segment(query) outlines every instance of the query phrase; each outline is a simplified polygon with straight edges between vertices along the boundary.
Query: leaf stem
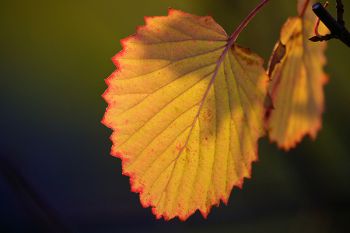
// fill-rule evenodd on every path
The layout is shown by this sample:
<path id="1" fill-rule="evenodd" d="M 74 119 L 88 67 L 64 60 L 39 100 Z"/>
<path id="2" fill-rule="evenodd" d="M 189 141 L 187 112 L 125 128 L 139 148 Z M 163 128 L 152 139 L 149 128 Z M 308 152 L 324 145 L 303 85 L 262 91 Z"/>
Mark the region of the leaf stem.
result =
<path id="1" fill-rule="evenodd" d="M 310 2 L 310 0 L 306 0 L 301 12 L 300 13 L 300 17 L 304 17 L 305 14 L 308 6 Z"/>
<path id="2" fill-rule="evenodd" d="M 230 47 L 235 43 L 237 39 L 240 34 L 249 23 L 263 7 L 263 6 L 269 2 L 269 0 L 262 0 L 250 13 L 241 23 L 231 35 L 229 38 L 228 43 L 228 47 Z"/>

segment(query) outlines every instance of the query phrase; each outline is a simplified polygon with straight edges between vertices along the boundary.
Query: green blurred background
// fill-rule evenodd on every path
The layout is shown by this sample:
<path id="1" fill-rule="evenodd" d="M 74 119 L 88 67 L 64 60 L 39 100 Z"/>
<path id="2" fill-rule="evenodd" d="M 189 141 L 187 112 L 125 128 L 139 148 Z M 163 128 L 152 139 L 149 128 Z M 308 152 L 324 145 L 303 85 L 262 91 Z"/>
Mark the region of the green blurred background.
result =
<path id="1" fill-rule="evenodd" d="M 48 1 L 5 1 L 0 3 L 0 52 L 1 66 L 0 87 L 0 232 L 137 232 L 272 232 L 348 232 L 350 216 L 350 109 L 350 82 L 349 49 L 336 40 L 329 42 L 327 71 L 331 77 L 326 89 L 326 106 L 323 128 L 315 142 L 305 139 L 298 148 L 287 153 L 280 151 L 265 138 L 260 141 L 259 162 L 254 164 L 252 179 L 246 180 L 242 190 L 234 189 L 228 205 L 213 209 L 206 221 L 197 213 L 186 222 L 155 220 L 150 210 L 141 207 L 137 194 L 130 192 L 128 178 L 121 175 L 120 160 L 109 156 L 111 131 L 99 123 L 107 106 L 101 97 L 106 87 L 104 80 L 115 68 L 110 59 L 121 49 L 119 40 L 135 32 L 135 26 L 143 24 L 143 16 L 166 15 L 168 6 L 199 15 L 211 15 L 230 33 L 259 1 L 227 0 L 152 0 Z M 239 43 L 254 50 L 267 60 L 278 37 L 280 28 L 287 17 L 296 14 L 296 1 L 282 1 L 272 0 L 239 37 Z M 345 21 L 350 23 L 350 1 L 344 1 L 346 10 Z M 334 12 L 336 0 L 330 0 L 330 10 Z"/>

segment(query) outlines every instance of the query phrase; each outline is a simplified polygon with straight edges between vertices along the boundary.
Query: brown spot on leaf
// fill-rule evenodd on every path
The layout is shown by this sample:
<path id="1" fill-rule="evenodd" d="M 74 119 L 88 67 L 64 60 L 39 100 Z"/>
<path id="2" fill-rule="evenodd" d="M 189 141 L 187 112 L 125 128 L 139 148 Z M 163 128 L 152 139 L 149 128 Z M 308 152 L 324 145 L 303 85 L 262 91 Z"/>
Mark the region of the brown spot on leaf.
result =
<path id="1" fill-rule="evenodd" d="M 276 65 L 281 62 L 281 60 L 285 57 L 286 51 L 286 47 L 280 40 L 279 42 L 276 46 L 270 59 L 270 62 L 268 70 L 268 76 L 271 77 L 272 72 L 273 72 Z"/>

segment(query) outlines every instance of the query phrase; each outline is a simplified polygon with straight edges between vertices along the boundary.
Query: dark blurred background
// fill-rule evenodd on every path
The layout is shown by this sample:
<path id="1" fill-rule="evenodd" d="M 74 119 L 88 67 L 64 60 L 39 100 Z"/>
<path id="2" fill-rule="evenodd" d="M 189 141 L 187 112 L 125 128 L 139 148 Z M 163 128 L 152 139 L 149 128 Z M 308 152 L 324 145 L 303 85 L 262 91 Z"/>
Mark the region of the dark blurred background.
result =
<path id="1" fill-rule="evenodd" d="M 112 132 L 100 123 L 106 107 L 101 95 L 106 88 L 104 80 L 115 68 L 110 58 L 121 49 L 119 40 L 135 32 L 135 26 L 143 24 L 143 15 L 166 15 L 168 6 L 199 15 L 211 15 L 230 33 L 259 1 L 205 0 L 156 0 L 44 1 L 34 0 L 30 1 L 6 0 L 0 3 L 0 65 L 1 69 L 0 90 L 0 232 L 79 232 L 83 233 L 116 232 L 232 232 L 240 233 L 253 232 L 318 232 L 349 232 L 350 209 L 350 109 L 350 68 L 349 63 L 350 49 L 336 40 L 329 42 L 327 71 L 331 77 L 326 89 L 326 107 L 323 128 L 315 142 L 305 138 L 298 148 L 287 153 L 280 151 L 265 138 L 260 141 L 260 161 L 254 164 L 252 179 L 246 180 L 242 190 L 234 189 L 228 205 L 213 209 L 206 221 L 197 213 L 185 222 L 156 220 L 149 209 L 142 208 L 137 194 L 131 193 L 128 178 L 121 175 L 121 162 L 109 155 L 111 144 L 108 137 Z M 240 36 L 239 43 L 254 50 L 267 60 L 278 37 L 280 28 L 288 16 L 296 14 L 296 1 L 282 1 L 272 0 Z M 350 1 L 345 1 L 345 20 L 350 24 Z M 330 9 L 334 13 L 335 1 L 330 0 Z"/>

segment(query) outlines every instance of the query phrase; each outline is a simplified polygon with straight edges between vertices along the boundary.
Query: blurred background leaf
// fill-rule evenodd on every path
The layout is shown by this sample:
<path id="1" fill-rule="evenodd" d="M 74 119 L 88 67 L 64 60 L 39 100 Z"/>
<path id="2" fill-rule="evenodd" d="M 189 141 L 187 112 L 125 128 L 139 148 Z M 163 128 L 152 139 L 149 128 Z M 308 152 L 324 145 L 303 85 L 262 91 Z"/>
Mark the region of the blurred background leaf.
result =
<path id="1" fill-rule="evenodd" d="M 111 144 L 108 138 L 111 131 L 100 124 L 106 105 L 100 96 L 106 88 L 104 80 L 115 68 L 110 59 L 121 49 L 119 40 L 135 32 L 135 26 L 143 24 L 143 15 L 166 15 L 168 6 L 199 15 L 211 15 L 230 33 L 259 1 L 203 0 L 95 1 L 23 1 L 2 1 L 0 9 L 1 46 L 0 119 L 0 161 L 2 169 L 0 173 L 0 232 L 120 232 L 216 232 L 346 232 L 350 215 L 350 132 L 349 59 L 350 50 L 337 40 L 329 42 L 327 71 L 331 77 L 326 89 L 326 109 L 323 128 L 315 142 L 307 139 L 296 149 L 288 153 L 280 152 L 264 138 L 260 144 L 260 161 L 253 166 L 253 178 L 245 182 L 243 190 L 234 189 L 227 207 L 214 208 L 208 219 L 204 221 L 198 213 L 183 224 L 177 220 L 167 222 L 155 220 L 149 209 L 142 209 L 137 194 L 131 193 L 127 177 L 121 175 L 120 161 L 108 155 Z M 279 35 L 280 28 L 288 16 L 296 15 L 296 1 L 271 1 L 264 10 L 256 17 L 239 38 L 238 43 L 252 49 L 267 60 Z M 345 21 L 350 23 L 350 5 L 345 1 Z M 335 13 L 335 1 L 330 0 L 330 10 Z"/>

